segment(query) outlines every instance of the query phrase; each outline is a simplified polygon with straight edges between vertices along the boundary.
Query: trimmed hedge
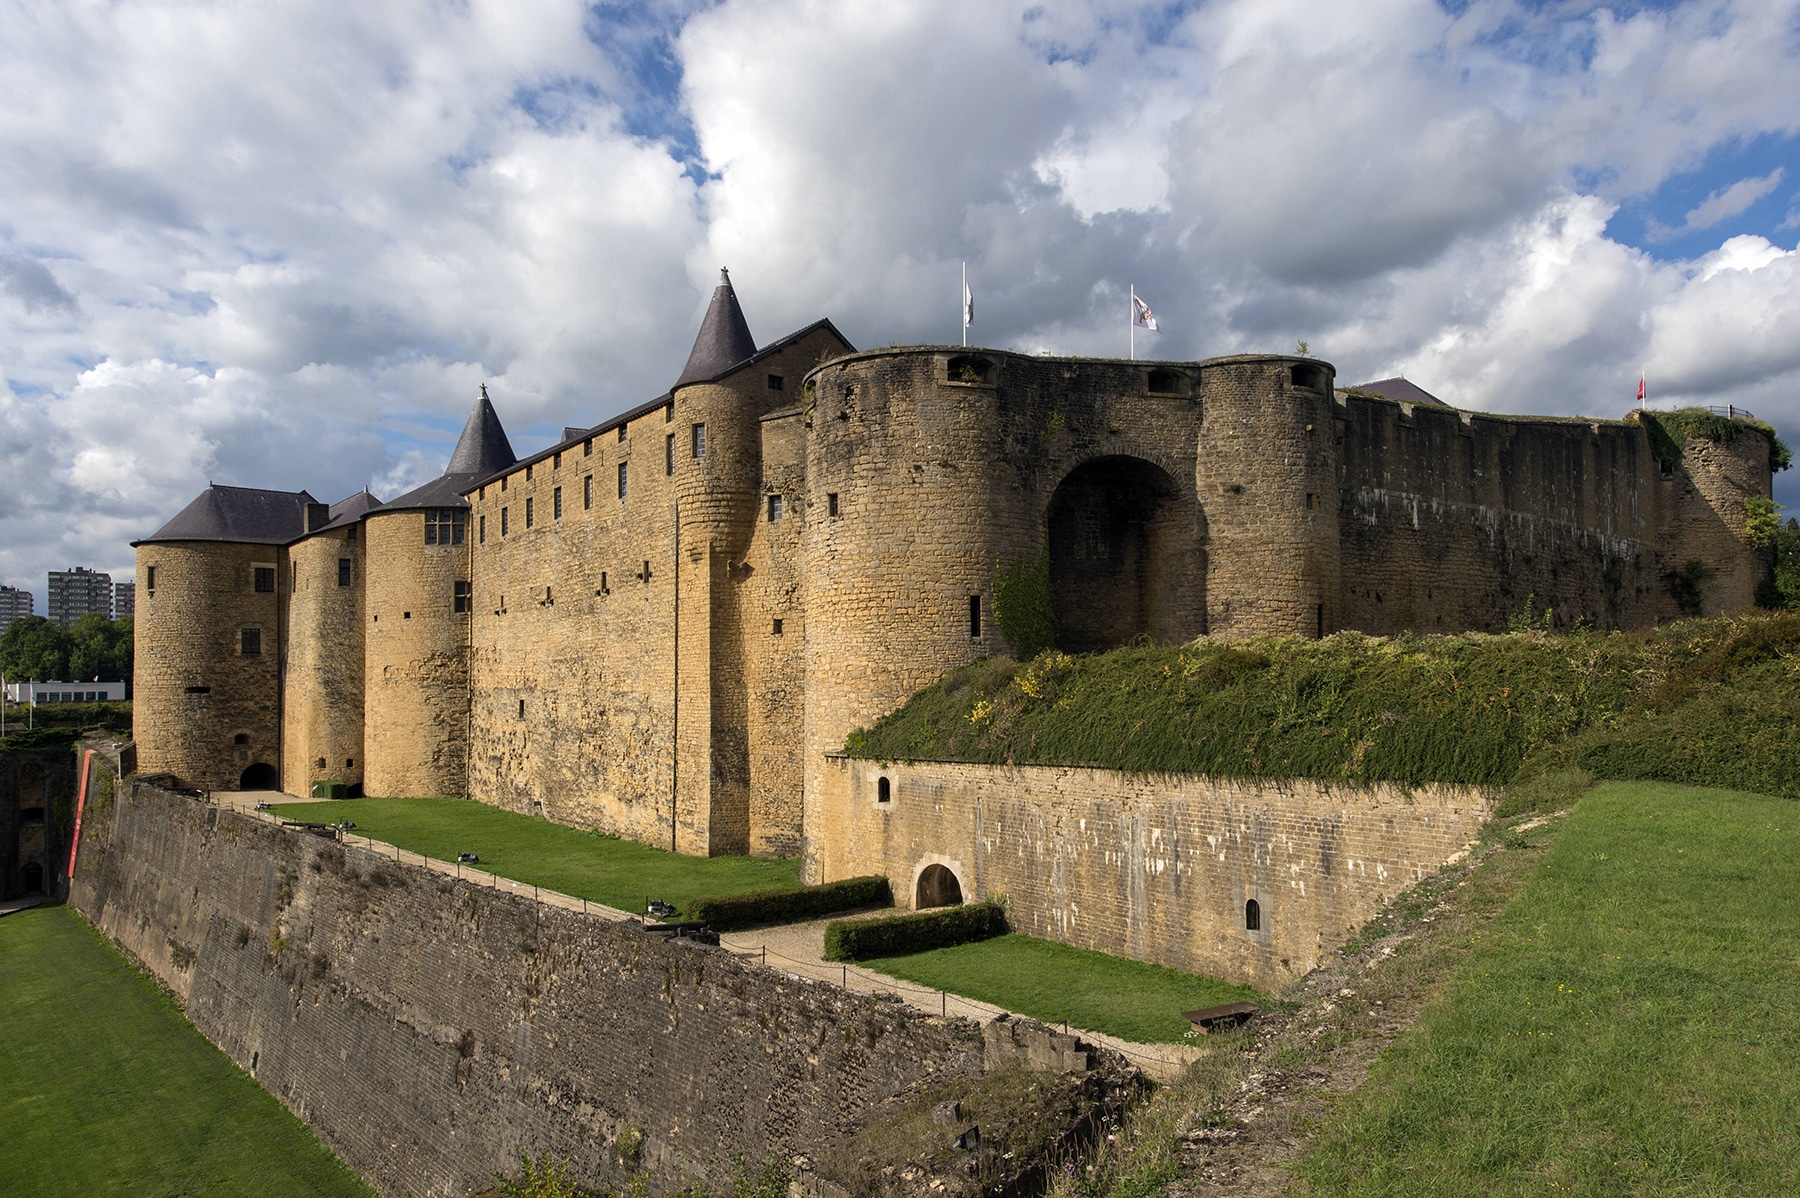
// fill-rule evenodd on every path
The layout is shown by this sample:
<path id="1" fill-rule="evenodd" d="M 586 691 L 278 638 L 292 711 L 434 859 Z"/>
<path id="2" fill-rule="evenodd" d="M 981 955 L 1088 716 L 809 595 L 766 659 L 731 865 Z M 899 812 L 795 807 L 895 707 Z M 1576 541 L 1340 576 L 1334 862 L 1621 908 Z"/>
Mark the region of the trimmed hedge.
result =
<path id="1" fill-rule="evenodd" d="M 791 922 L 867 907 L 892 905 L 892 893 L 887 877 L 867 876 L 814 886 L 787 887 L 748 894 L 697 898 L 686 902 L 683 911 L 685 920 L 704 922 L 716 931 L 736 931 L 763 925 Z"/>
<path id="2" fill-rule="evenodd" d="M 827 960 L 854 961 L 906 955 L 1004 935 L 1009 931 L 1002 905 L 994 903 L 975 903 L 873 920 L 834 921 L 827 926 L 823 953 Z"/>

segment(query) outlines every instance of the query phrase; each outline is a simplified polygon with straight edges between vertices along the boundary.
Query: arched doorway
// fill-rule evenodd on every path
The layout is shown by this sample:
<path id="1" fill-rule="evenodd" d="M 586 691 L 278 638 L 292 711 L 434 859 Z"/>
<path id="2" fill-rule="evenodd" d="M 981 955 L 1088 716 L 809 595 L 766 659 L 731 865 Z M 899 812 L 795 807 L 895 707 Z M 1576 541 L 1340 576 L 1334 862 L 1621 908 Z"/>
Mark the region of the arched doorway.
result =
<path id="1" fill-rule="evenodd" d="M 259 762 L 251 765 L 243 771 L 240 780 L 240 790 L 274 790 L 279 788 L 280 782 L 278 771 L 271 765 Z"/>
<path id="2" fill-rule="evenodd" d="M 21 885 L 23 894 L 32 894 L 44 892 L 44 868 L 39 862 L 27 862 L 21 869 Z"/>
<path id="3" fill-rule="evenodd" d="M 1060 647 L 1070 652 L 1092 652 L 1122 645 L 1143 634 L 1160 641 L 1185 640 L 1204 632 L 1204 569 L 1200 515 L 1194 502 L 1161 467 L 1139 458 L 1109 455 L 1076 467 L 1058 486 L 1048 509 L 1048 543 Z"/>
<path id="4" fill-rule="evenodd" d="M 941 864 L 931 864 L 920 873 L 916 888 L 915 907 L 920 909 L 962 904 L 963 897 L 960 885 L 954 873 Z"/>

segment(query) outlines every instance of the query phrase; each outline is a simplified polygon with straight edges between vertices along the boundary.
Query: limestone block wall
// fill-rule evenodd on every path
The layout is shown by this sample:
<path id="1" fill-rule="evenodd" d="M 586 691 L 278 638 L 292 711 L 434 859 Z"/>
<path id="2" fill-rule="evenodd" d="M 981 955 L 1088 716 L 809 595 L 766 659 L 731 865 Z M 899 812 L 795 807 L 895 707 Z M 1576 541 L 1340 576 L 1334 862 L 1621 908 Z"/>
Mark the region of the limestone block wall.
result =
<path id="1" fill-rule="evenodd" d="M 185 786 L 235 790 L 248 767 L 259 765 L 281 769 L 281 674 L 288 579 L 284 550 L 278 546 L 213 542 L 154 542 L 137 549 L 133 729 L 143 773 L 173 773 Z M 273 591 L 255 591 L 255 570 L 259 567 L 276 571 Z M 245 631 L 254 631 L 256 653 L 245 653 Z"/>
<path id="2" fill-rule="evenodd" d="M 1210 360 L 1201 366 L 1202 417 L 1198 430 L 1196 489 L 1207 512 L 1207 631 L 1228 636 L 1279 634 L 1317 636 L 1339 628 L 1340 549 L 1337 513 L 1337 455 L 1333 435 L 1333 370 L 1327 363 L 1294 357 L 1248 356 Z"/>
<path id="3" fill-rule="evenodd" d="M 1767 435 L 1746 428 L 1730 443 L 1688 437 L 1673 477 L 1662 485 L 1674 494 L 1664 528 L 1669 550 L 1662 556 L 1670 570 L 1692 570 L 1690 563 L 1700 562 L 1697 602 L 1683 608 L 1676 587 L 1664 586 L 1664 594 L 1678 614 L 1716 615 L 1746 609 L 1754 604 L 1757 588 L 1769 571 L 1768 551 L 1749 548 L 1742 539 L 1746 520 L 1745 499 L 1751 497 L 1770 498 L 1772 445 Z"/>
<path id="4" fill-rule="evenodd" d="M 364 777 L 365 617 L 362 603 L 365 575 L 360 526 L 352 525 L 311 535 L 288 547 L 290 578 L 283 720 L 283 790 L 291 794 L 309 795 L 314 781 L 336 781 L 360 788 Z"/>
<path id="5" fill-rule="evenodd" d="M 690 853 L 795 852 L 800 836 L 798 749 L 801 716 L 794 666 L 802 632 L 771 646 L 773 618 L 804 615 L 791 567 L 771 567 L 770 546 L 787 560 L 803 497 L 791 464 L 781 467 L 785 519 L 768 541 L 761 416 L 787 404 L 804 373 L 841 343 L 822 329 L 750 364 L 720 383 L 684 386 L 666 403 L 599 429 L 582 443 L 522 464 L 471 496 L 475 602 L 472 636 L 471 795 L 484 801 Z M 695 425 L 704 428 L 704 456 L 695 456 Z M 619 497 L 619 467 L 626 470 L 626 497 Z"/>
<path id="6" fill-rule="evenodd" d="M 891 879 L 899 903 L 914 902 L 922 871 L 939 864 L 954 873 L 965 900 L 1003 895 L 1012 927 L 1024 933 L 1274 990 L 1302 976 L 1402 890 L 1436 871 L 1475 840 L 1492 807 L 1489 796 L 1471 787 L 1336 786 L 1304 779 L 1278 782 L 1139 776 L 1091 769 L 934 763 L 886 764 L 834 756 L 823 765 L 820 810 L 826 824 L 810 842 L 821 881 L 880 872 Z M 1246 928 L 1246 904 L 1258 903 L 1259 928 Z M 884 777 L 889 800 L 879 800 Z"/>
<path id="7" fill-rule="evenodd" d="M 194 1025 L 314 1129 L 329 1146 L 384 1196 L 463 1195 L 491 1187 L 493 1170 L 514 1171 L 520 1152 L 568 1159 L 582 1181 L 623 1189 L 629 1173 L 617 1150 L 621 1134 L 644 1135 L 639 1157 L 657 1194 L 692 1184 L 720 1193 L 730 1188 L 734 1163 L 819 1155 L 873 1107 L 903 1089 L 983 1070 L 981 1030 L 736 960 L 728 953 L 643 935 L 634 923 L 619 924 L 518 898 L 138 785 L 86 824 L 70 901 L 100 930 L 135 955 L 177 996 Z"/>
<path id="8" fill-rule="evenodd" d="M 455 583 L 469 581 L 469 547 L 424 544 L 424 513 L 421 509 L 373 512 L 363 523 L 366 553 L 364 592 L 365 636 L 365 792 L 374 796 L 458 796 L 466 794 L 469 709 L 469 614 L 454 612 Z"/>

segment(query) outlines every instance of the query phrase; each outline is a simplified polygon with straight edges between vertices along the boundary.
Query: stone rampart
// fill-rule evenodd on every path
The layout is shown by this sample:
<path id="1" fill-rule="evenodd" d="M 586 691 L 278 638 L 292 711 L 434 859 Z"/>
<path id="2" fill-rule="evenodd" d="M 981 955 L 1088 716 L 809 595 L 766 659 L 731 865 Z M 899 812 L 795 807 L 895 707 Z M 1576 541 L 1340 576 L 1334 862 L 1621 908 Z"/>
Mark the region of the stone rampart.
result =
<path id="1" fill-rule="evenodd" d="M 936 763 L 888 764 L 833 756 L 822 768 L 822 829 L 814 845 L 815 881 L 886 873 L 901 904 L 918 903 L 926 871 L 939 865 L 956 877 L 963 899 L 1004 896 L 1009 923 L 1019 932 L 1271 989 L 1304 975 L 1400 891 L 1432 874 L 1475 840 L 1491 809 L 1491 797 L 1476 788 L 1336 785 L 1308 780 L 1265 781 L 1134 775 L 1087 768 Z M 1257 903 L 1255 927 L 1246 927 L 1247 903 Z"/>
<path id="2" fill-rule="evenodd" d="M 711 950 L 489 889 L 139 784 L 88 815 L 70 901 L 172 989 L 195 1026 L 315 1129 L 361 1175 L 385 1195 L 461 1195 L 491 1185 L 492 1170 L 516 1168 L 519 1151 L 565 1155 L 588 1182 L 622 1185 L 635 1165 L 648 1165 L 656 1193 L 693 1183 L 728 1190 L 735 1157 L 751 1163 L 818 1152 L 874 1105 L 912 1083 L 983 1070 L 982 1032 L 972 1024 L 929 1018 L 901 1005 L 790 977 Z"/>

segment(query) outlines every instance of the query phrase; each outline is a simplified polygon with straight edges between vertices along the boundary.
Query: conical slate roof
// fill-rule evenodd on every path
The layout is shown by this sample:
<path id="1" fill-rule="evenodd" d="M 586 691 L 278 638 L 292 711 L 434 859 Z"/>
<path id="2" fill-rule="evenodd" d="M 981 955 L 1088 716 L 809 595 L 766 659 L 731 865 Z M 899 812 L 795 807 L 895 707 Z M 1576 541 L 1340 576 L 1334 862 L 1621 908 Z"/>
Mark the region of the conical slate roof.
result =
<path id="1" fill-rule="evenodd" d="M 383 505 L 379 510 L 383 512 L 424 508 L 468 506 L 461 494 L 481 480 L 517 464 L 517 459 L 483 384 L 478 401 L 464 429 L 443 475 Z"/>
<path id="2" fill-rule="evenodd" d="M 514 465 L 517 459 L 483 384 L 477 403 L 463 431 L 444 474 L 476 474 L 485 476 Z"/>
<path id="3" fill-rule="evenodd" d="M 722 268 L 720 282 L 716 289 L 685 367 L 674 387 L 710 380 L 757 353 L 754 340 L 748 328 L 726 270 Z"/>

